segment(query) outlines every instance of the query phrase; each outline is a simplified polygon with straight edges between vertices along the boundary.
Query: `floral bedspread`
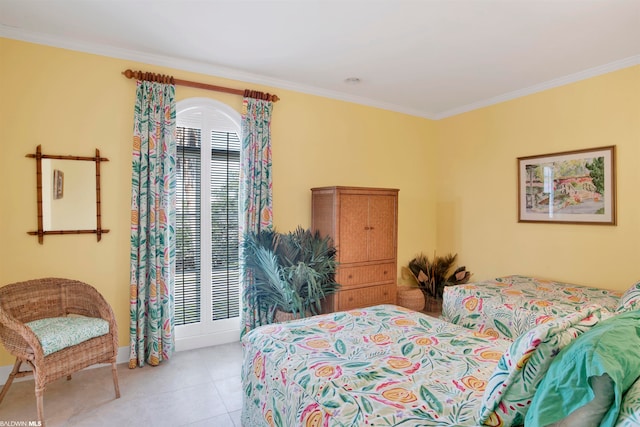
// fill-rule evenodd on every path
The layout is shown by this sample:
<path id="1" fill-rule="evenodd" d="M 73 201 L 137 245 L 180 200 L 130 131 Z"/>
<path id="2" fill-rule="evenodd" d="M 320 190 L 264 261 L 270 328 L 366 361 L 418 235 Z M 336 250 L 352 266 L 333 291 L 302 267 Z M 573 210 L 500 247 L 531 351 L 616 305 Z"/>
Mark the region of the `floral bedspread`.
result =
<path id="1" fill-rule="evenodd" d="M 248 333 L 243 339 L 244 361 L 242 371 L 243 401 L 242 420 L 245 427 L 282 426 L 477 426 L 480 404 L 486 384 L 498 361 L 511 342 L 458 326 L 404 308 L 391 305 L 381 305 L 364 309 L 333 313 L 285 323 L 260 327 Z"/>
<path id="2" fill-rule="evenodd" d="M 444 292 L 442 318 L 447 321 L 490 335 L 510 339 L 514 339 L 536 325 L 578 310 L 588 303 L 596 303 L 613 312 L 620 302 L 621 292 L 581 286 L 523 276 L 514 275 L 476 283 L 446 287 Z"/>

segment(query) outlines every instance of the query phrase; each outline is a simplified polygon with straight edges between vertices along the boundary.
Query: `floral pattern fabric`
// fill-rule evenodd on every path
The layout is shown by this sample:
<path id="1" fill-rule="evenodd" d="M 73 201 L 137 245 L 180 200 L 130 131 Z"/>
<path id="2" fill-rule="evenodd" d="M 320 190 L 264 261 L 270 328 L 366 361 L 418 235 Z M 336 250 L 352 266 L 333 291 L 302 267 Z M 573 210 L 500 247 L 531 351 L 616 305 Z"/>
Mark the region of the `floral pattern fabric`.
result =
<path id="1" fill-rule="evenodd" d="M 175 267 L 176 145 L 176 119 L 175 86 L 145 81 L 138 81 L 134 117 L 132 175 L 130 281 L 130 355 L 129 368 L 146 364 L 157 365 L 164 359 L 168 359 L 174 347 L 173 294 Z"/>
<path id="2" fill-rule="evenodd" d="M 624 293 L 620 300 L 619 306 L 618 306 L 616 311 L 621 312 L 629 310 L 635 310 L 640 309 L 640 282 L 637 282 Z"/>
<path id="3" fill-rule="evenodd" d="M 93 338 L 107 334 L 109 331 L 109 322 L 101 318 L 83 317 L 57 317 L 34 320 L 25 324 L 34 332 L 40 342 L 44 356 L 48 355 L 68 347 L 73 346 Z"/>
<path id="4" fill-rule="evenodd" d="M 444 320 L 491 335 L 514 339 L 537 325 L 550 320 L 559 318 L 581 309 L 585 304 L 596 303 L 610 311 L 615 311 L 620 302 L 621 292 L 569 284 L 530 277 L 514 275 L 481 282 L 445 287 L 442 316 Z"/>
<path id="5" fill-rule="evenodd" d="M 242 369 L 242 386 L 244 391 L 242 425 L 254 427 L 279 425 L 286 426 L 478 426 L 480 404 L 489 377 L 511 341 L 473 331 L 397 306 L 383 305 L 364 309 L 328 314 L 285 323 L 262 326 L 247 333 L 243 338 L 244 363 Z"/>
<path id="6" fill-rule="evenodd" d="M 529 407 L 539 385 L 557 354 L 577 337 L 594 326 L 600 321 L 614 315 L 597 305 L 593 304 L 566 316 L 540 324 L 517 338 L 502 356 L 494 372 L 488 381 L 480 412 L 480 421 L 492 425 L 522 425 Z"/>
<path id="7" fill-rule="evenodd" d="M 635 381 L 635 382 L 626 392 L 623 398 L 622 403 L 615 427 L 636 427 L 640 425 L 640 378 Z"/>
<path id="8" fill-rule="evenodd" d="M 240 225 L 241 234 L 248 231 L 258 231 L 272 226 L 273 221 L 272 214 L 272 180 L 271 171 L 272 163 L 271 140 L 271 132 L 270 127 L 273 102 L 244 97 L 243 103 L 242 126 L 242 162 L 240 182 L 241 203 L 243 215 L 243 220 Z"/>
<path id="9" fill-rule="evenodd" d="M 272 209 L 272 183 L 271 168 L 272 164 L 271 143 L 271 132 L 270 127 L 273 102 L 245 97 L 243 101 L 242 126 L 242 144 L 240 182 L 240 195 L 241 217 L 239 225 L 239 232 L 241 236 L 250 231 L 256 232 L 272 227 L 273 222 Z M 256 304 L 243 291 L 242 318 L 243 329 L 242 334 L 260 325 L 260 319 L 255 310 Z M 250 280 L 252 276 L 242 273 L 243 280 Z M 246 284 L 242 289 L 247 289 Z"/>

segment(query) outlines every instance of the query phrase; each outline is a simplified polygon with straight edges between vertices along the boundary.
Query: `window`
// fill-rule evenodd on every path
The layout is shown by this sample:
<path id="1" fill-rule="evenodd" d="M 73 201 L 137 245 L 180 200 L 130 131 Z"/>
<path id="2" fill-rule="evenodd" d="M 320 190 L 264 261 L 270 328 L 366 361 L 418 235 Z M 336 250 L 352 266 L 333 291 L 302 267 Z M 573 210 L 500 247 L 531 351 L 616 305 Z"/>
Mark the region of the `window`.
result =
<path id="1" fill-rule="evenodd" d="M 193 98 L 177 103 L 177 141 L 176 272 L 174 294 L 177 350 L 237 340 L 239 332 L 240 290 L 238 212 L 239 173 L 240 169 L 240 115 L 225 105 L 206 98 Z"/>

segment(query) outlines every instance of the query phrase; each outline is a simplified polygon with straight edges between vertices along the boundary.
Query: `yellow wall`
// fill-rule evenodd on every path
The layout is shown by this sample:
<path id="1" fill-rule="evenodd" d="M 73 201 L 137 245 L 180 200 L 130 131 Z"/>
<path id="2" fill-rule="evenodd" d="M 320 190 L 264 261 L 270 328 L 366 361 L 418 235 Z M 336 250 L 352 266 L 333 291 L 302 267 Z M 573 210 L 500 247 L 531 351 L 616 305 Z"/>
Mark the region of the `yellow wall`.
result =
<path id="1" fill-rule="evenodd" d="M 121 347 L 128 343 L 129 230 L 131 148 L 135 83 L 119 74 L 127 68 L 172 74 L 179 78 L 238 88 L 248 87 L 278 94 L 283 99 L 274 106 L 272 129 L 273 148 L 274 221 L 277 229 L 285 231 L 310 225 L 310 188 L 329 185 L 350 185 L 399 188 L 399 264 L 406 263 L 415 253 L 435 248 L 435 123 L 424 119 L 315 96 L 132 62 L 0 38 L 0 183 L 0 281 L 0 285 L 22 280 L 49 276 L 70 277 L 93 284 L 107 298 L 116 313 Z M 25 233 L 37 228 L 35 161 L 24 156 L 34 152 L 39 143 L 44 153 L 55 154 L 92 155 L 96 147 L 110 160 L 101 166 L 103 226 L 111 230 L 98 244 L 94 235 L 45 236 L 44 245 L 39 245 L 36 238 Z M 215 98 L 240 112 L 242 97 L 177 86 L 177 100 L 195 96 Z M 0 366 L 13 363 L 3 348 L 0 352 Z"/>
<path id="2" fill-rule="evenodd" d="M 526 274 L 606 288 L 625 290 L 640 278 L 638 259 L 640 252 L 640 118 L 640 65 L 463 114 L 437 122 L 439 164 L 437 210 L 437 247 L 439 251 L 456 251 L 478 280 L 510 274 Z M 617 226 L 517 223 L 517 157 L 604 146 L 617 145 Z"/>
<path id="3" fill-rule="evenodd" d="M 0 38 L 0 183 L 0 285 L 43 276 L 72 277 L 95 285 L 113 306 L 119 324 L 120 346 L 128 345 L 129 215 L 131 138 L 135 83 L 119 74 L 126 68 L 142 69 L 213 84 L 275 92 L 283 99 L 275 105 L 272 128 L 273 143 L 274 221 L 281 232 L 310 224 L 310 187 L 330 185 L 348 185 L 399 188 L 399 267 L 408 262 L 416 253 L 456 252 L 477 280 L 508 274 L 526 274 L 623 290 L 640 277 L 637 259 L 640 242 L 640 200 L 637 195 L 640 179 L 640 65 L 435 122 L 411 116 L 295 92 Z M 615 144 L 618 151 L 617 168 L 618 226 L 608 226 L 517 223 L 516 157 Z M 40 143 L 45 153 L 91 155 L 97 147 L 109 161 L 102 166 L 103 225 L 111 230 L 99 244 L 92 235 L 46 237 L 43 246 L 25 232 L 36 229 L 35 160 L 24 157 Z M 241 97 L 178 86 L 178 100 L 196 96 L 214 98 L 240 111 Z M 0 349 L 0 366 L 12 363 L 7 353 Z"/>

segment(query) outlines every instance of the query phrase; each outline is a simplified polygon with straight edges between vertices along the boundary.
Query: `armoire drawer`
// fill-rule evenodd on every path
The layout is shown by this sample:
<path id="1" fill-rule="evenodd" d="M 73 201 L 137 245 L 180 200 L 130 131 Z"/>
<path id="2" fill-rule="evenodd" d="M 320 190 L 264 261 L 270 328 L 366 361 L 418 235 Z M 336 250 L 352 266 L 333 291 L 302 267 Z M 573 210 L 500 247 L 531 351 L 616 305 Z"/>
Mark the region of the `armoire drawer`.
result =
<path id="1" fill-rule="evenodd" d="M 340 311 L 364 307 L 381 304 L 394 304 L 396 295 L 395 294 L 396 284 L 390 284 L 388 285 L 381 285 L 365 287 L 351 290 L 342 290 L 337 296 L 338 300 L 336 310 Z"/>
<path id="2" fill-rule="evenodd" d="M 388 263 L 382 264 L 352 267 L 339 267 L 336 279 L 337 282 L 344 286 L 348 286 L 373 283 L 395 282 L 396 271 L 394 263 Z"/>

